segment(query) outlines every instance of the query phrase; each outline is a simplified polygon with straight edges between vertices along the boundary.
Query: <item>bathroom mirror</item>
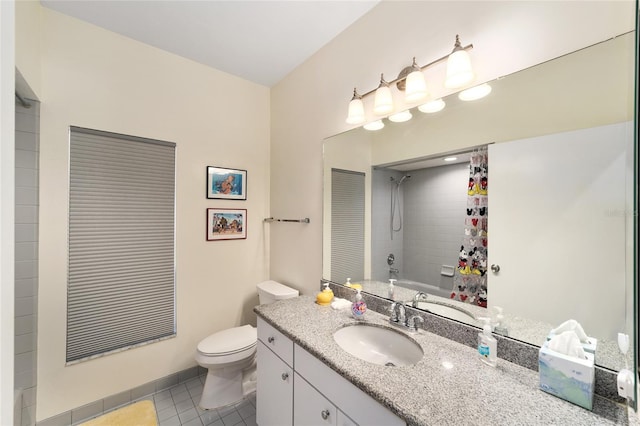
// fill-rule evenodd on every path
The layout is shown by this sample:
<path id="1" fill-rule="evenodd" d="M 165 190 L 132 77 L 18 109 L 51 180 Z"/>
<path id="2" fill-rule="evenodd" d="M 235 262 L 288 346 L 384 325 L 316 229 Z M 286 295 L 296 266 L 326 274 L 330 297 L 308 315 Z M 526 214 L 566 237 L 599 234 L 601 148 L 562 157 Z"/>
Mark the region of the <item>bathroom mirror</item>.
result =
<path id="1" fill-rule="evenodd" d="M 508 337 L 540 346 L 550 329 L 560 324 L 561 319 L 596 320 L 606 332 L 586 332 L 599 340 L 595 364 L 617 371 L 633 361 L 620 355 L 613 330 L 628 333 L 633 340 L 633 197 L 636 180 L 633 169 L 635 31 L 489 82 L 493 90 L 487 98 L 465 103 L 453 95 L 445 97 L 446 109 L 429 115 L 412 108 L 413 119 L 402 124 L 385 121 L 385 128 L 374 133 L 358 128 L 324 140 L 323 278 L 343 285 L 347 277 L 364 286 L 363 290 L 387 298 L 389 278 L 397 279 L 395 300 L 411 300 L 419 290 L 429 294 L 426 301 L 418 301 L 418 307 L 478 327 L 477 317 L 496 315 L 491 288 L 506 287 L 493 295 L 504 311 Z M 441 204 L 464 212 L 470 153 L 476 148 L 489 146 L 488 257 L 488 308 L 449 300 L 460 247 L 464 234 L 464 219 L 454 219 L 451 211 L 433 210 L 418 213 L 440 215 L 441 220 L 426 230 L 409 225 L 420 210 L 409 194 L 432 175 L 433 182 L 461 182 L 461 198 L 454 199 L 448 189 L 440 193 Z M 565 210 L 554 211 L 556 201 L 576 198 L 582 186 L 563 185 L 567 181 L 595 178 L 592 190 L 598 197 L 616 193 L 616 202 L 592 206 L 599 214 L 570 213 L 589 224 L 579 229 L 562 224 L 572 222 Z M 507 206 L 492 205 L 492 187 L 510 175 L 537 166 L 537 174 L 521 185 L 526 201 Z M 536 155 L 542 161 L 550 160 L 562 171 L 544 184 L 571 192 L 555 194 L 550 198 L 537 182 L 547 166 L 534 164 Z M 526 241 L 508 242 L 509 235 L 525 227 L 530 235 L 546 239 L 546 246 L 530 248 Z M 601 229 L 612 230 L 613 239 L 583 247 L 578 237 Z M 556 139 L 579 142 L 590 138 L 595 128 L 614 132 L 596 137 L 595 145 L 553 145 Z M 540 223 L 517 223 L 524 204 L 538 211 Z M 520 253 L 524 259 L 514 266 L 507 252 Z M 603 160 L 606 166 L 589 164 L 586 153 Z M 444 165 L 443 158 L 456 155 L 458 164 Z M 436 265 L 430 275 L 415 263 Z M 562 270 L 562 274 L 549 274 L 550 262 Z M 453 234 L 439 235 L 440 229 L 454 228 Z M 437 240 L 427 247 L 418 244 L 424 240 Z M 592 277 L 606 277 L 594 284 L 587 282 Z M 619 141 L 615 148 L 607 141 L 612 137 Z M 492 273 L 492 262 L 503 269 Z M 435 185 L 429 190 L 436 195 L 440 189 Z M 600 168 L 613 172 L 600 175 Z M 544 236 L 547 229 L 553 229 L 553 234 Z M 406 229 L 401 229 L 400 214 Z"/>

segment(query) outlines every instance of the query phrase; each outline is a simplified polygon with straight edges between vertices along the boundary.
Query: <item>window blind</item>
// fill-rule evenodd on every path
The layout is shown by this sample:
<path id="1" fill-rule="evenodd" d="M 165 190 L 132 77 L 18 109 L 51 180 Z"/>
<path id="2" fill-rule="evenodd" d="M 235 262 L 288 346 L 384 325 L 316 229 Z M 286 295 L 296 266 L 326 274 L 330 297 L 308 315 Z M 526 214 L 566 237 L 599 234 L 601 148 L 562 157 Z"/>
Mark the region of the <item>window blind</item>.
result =
<path id="1" fill-rule="evenodd" d="M 365 177 L 364 173 L 336 169 L 332 169 L 331 190 L 331 280 L 337 282 L 345 282 L 348 277 L 358 281 L 364 278 L 364 247 Z"/>
<path id="2" fill-rule="evenodd" d="M 67 362 L 80 360 L 138 345 L 175 334 L 175 144 L 171 143 L 75 127 L 70 127 L 69 254 L 67 304 Z"/>

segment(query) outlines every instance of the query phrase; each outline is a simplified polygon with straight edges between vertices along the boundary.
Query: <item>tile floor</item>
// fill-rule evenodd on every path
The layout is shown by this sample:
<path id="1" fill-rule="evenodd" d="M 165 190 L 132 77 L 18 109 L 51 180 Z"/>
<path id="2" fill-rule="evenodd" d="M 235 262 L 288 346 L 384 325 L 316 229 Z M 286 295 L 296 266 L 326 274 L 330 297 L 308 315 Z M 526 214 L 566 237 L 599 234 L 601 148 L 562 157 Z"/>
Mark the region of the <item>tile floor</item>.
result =
<path id="1" fill-rule="evenodd" d="M 201 396 L 206 375 L 201 375 L 190 380 L 159 392 L 152 395 L 158 418 L 159 426 L 256 426 L 256 405 L 255 392 L 239 403 L 234 405 L 215 410 L 203 410 L 198 407 L 198 403 Z"/>

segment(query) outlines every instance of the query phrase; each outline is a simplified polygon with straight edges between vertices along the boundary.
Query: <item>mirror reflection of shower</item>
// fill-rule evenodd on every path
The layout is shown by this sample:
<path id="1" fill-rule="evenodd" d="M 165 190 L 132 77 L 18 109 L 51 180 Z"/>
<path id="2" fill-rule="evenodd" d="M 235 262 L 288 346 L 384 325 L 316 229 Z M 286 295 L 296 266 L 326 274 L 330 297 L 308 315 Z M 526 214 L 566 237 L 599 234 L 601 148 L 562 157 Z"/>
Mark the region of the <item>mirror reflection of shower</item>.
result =
<path id="1" fill-rule="evenodd" d="M 411 178 L 411 175 L 404 175 L 397 179 L 391 176 L 389 181 L 392 183 L 390 195 L 391 195 L 390 205 L 391 209 L 390 220 L 390 236 L 393 241 L 394 232 L 401 232 L 403 224 L 401 200 L 400 201 L 401 193 L 400 188 L 403 183 Z"/>

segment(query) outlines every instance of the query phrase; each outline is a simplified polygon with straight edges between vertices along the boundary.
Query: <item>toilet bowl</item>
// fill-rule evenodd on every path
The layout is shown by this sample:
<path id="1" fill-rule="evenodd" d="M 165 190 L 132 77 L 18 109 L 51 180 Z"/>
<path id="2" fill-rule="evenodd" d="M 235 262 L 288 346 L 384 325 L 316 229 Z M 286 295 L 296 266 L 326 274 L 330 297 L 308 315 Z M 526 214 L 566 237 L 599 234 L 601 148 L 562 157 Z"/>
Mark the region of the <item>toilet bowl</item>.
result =
<path id="1" fill-rule="evenodd" d="M 195 359 L 200 366 L 208 370 L 204 387 L 199 406 L 203 409 L 213 409 L 236 403 L 255 390 L 256 386 L 256 361 L 257 329 L 250 325 L 245 325 L 220 331 L 208 336 L 198 344 Z M 257 285 L 260 303 L 264 304 L 298 296 L 298 291 L 274 281 L 266 281 Z"/>

